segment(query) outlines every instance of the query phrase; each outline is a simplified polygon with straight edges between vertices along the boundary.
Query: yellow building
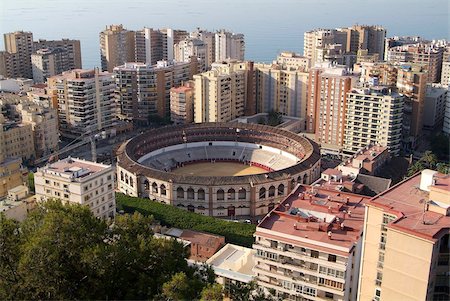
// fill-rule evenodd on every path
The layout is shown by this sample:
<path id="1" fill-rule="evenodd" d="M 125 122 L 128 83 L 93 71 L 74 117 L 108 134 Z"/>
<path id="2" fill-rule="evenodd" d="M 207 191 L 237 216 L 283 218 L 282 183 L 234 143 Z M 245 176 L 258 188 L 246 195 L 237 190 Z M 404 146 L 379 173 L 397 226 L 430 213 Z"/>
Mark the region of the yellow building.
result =
<path id="1" fill-rule="evenodd" d="M 23 184 L 26 180 L 25 176 L 26 172 L 22 166 L 22 160 L 19 158 L 9 158 L 0 162 L 0 198 L 4 197 L 8 194 L 8 190 L 14 188 Z"/>
<path id="2" fill-rule="evenodd" d="M 111 25 L 106 27 L 100 34 L 100 36 L 101 69 L 104 71 L 112 72 L 114 67 L 121 65 L 127 62 L 131 62 L 135 60 L 135 32 L 127 30 L 121 25 Z"/>
<path id="3" fill-rule="evenodd" d="M 30 124 L 24 124 L 13 121 L 8 120 L 0 113 L 0 161 L 9 157 L 20 157 L 24 160 L 29 160 L 35 158 L 35 153 L 33 136 L 32 127 Z"/>
<path id="4" fill-rule="evenodd" d="M 374 198 L 366 204 L 365 223 L 361 266 L 359 280 L 358 300 L 449 300 L 449 264 L 450 244 L 449 240 L 450 218 L 450 176 L 441 174 L 431 170 L 426 170 L 400 183 Z"/>

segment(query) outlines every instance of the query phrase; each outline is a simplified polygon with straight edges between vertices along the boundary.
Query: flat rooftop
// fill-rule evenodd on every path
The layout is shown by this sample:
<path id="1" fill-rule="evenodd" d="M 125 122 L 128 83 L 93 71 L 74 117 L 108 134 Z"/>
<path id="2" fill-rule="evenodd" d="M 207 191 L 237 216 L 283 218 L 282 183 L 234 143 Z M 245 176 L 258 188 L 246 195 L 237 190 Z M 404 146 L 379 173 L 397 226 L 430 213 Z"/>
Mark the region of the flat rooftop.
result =
<path id="1" fill-rule="evenodd" d="M 415 235 L 430 240 L 434 240 L 436 235 L 444 228 L 450 228 L 450 217 L 433 211 L 424 211 L 425 206 L 425 202 L 434 200 L 429 200 L 429 192 L 420 190 L 421 173 L 420 173 L 396 185 L 384 192 L 373 198 L 367 205 L 384 209 L 387 212 L 395 215 L 399 218 L 391 222 L 388 226 L 410 234 Z M 450 197 L 450 175 L 446 175 L 437 173 L 435 177 L 435 184 L 432 186 L 442 191 Z"/>
<path id="2" fill-rule="evenodd" d="M 355 243 L 359 240 L 363 228 L 364 218 L 364 204 L 369 201 L 369 198 L 359 195 L 313 186 L 299 185 L 289 196 L 263 219 L 257 228 L 257 234 L 264 236 L 269 236 L 265 233 L 261 233 L 261 229 L 271 230 L 274 237 L 284 241 L 289 241 L 291 236 L 294 244 L 307 244 L 314 245 L 318 250 L 321 247 L 331 252 L 338 253 L 345 256 L 351 251 Z M 327 235 L 331 231 L 331 238 Z M 340 249 L 340 253 L 335 251 Z"/>
<path id="3" fill-rule="evenodd" d="M 254 256 L 255 250 L 248 248 L 231 244 L 227 244 L 210 258 L 206 262 L 213 267 L 217 275 L 238 280 L 244 282 L 250 282 L 255 275 L 252 269 L 255 265 Z"/>
<path id="4" fill-rule="evenodd" d="M 111 168 L 111 166 L 75 158 L 68 157 L 53 163 L 47 164 L 45 167 L 38 169 L 38 171 L 47 174 L 51 174 L 68 178 L 77 179 L 81 179 L 85 177 L 95 173 L 100 172 L 106 169 Z"/>

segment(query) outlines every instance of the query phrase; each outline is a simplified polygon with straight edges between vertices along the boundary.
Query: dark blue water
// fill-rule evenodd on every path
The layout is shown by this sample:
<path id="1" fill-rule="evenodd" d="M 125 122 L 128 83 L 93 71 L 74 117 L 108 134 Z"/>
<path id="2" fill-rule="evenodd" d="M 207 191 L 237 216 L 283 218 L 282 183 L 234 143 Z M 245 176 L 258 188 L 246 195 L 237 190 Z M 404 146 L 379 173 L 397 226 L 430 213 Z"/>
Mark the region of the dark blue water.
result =
<path id="1" fill-rule="evenodd" d="M 246 58 L 258 61 L 271 61 L 281 50 L 303 51 L 303 33 L 308 30 L 318 28 L 351 26 L 356 23 L 363 24 L 382 24 L 388 31 L 388 36 L 397 35 L 418 35 L 430 39 L 449 38 L 449 5 L 447 0 L 289 0 L 193 0 L 189 1 L 179 0 L 174 1 L 168 0 L 110 0 L 0 0 L 0 33 L 21 30 L 32 31 L 35 38 L 58 39 L 65 38 L 81 39 L 83 67 L 88 68 L 99 65 L 99 32 L 108 24 L 122 23 L 127 29 L 139 29 L 145 26 L 156 28 L 168 27 L 190 30 L 200 27 L 211 30 L 225 28 L 246 34 Z M 1 38 L 0 49 L 3 49 L 3 42 Z"/>

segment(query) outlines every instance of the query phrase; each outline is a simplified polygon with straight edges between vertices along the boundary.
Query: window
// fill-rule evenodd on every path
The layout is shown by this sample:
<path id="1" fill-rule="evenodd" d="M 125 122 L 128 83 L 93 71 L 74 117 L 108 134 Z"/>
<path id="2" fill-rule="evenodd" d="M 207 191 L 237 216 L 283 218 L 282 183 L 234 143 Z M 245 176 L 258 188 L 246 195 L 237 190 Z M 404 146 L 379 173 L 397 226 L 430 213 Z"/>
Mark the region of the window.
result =
<path id="1" fill-rule="evenodd" d="M 227 199 L 230 200 L 234 200 L 235 198 L 235 190 L 232 188 L 231 187 L 228 191 L 228 194 Z"/>
<path id="2" fill-rule="evenodd" d="M 50 181 L 49 180 L 45 180 L 46 185 L 47 184 L 50 184 Z"/>
<path id="3" fill-rule="evenodd" d="M 238 198 L 242 200 L 242 199 L 246 199 L 246 190 L 244 188 L 240 188 L 238 194 Z"/>
<path id="4" fill-rule="evenodd" d="M 195 194 L 193 189 L 192 188 L 188 188 L 187 193 L 187 199 L 193 200 L 194 198 L 194 194 Z"/>
<path id="5" fill-rule="evenodd" d="M 220 189 L 217 191 L 217 200 L 224 200 L 224 190 Z"/>
<path id="6" fill-rule="evenodd" d="M 268 195 L 270 197 L 274 197 L 275 195 L 275 188 L 274 186 L 270 186 L 269 188 Z"/>
<path id="7" fill-rule="evenodd" d="M 178 187 L 177 190 L 177 198 L 182 199 L 184 199 L 184 189 L 182 187 Z"/>
<path id="8" fill-rule="evenodd" d="M 336 255 L 329 254 L 328 257 L 328 261 L 331 262 L 336 262 Z"/>
<path id="9" fill-rule="evenodd" d="M 133 187 L 134 185 L 133 177 L 132 179 L 130 176 L 130 186 Z"/>
<path id="10" fill-rule="evenodd" d="M 310 252 L 311 257 L 316 258 L 320 257 L 319 256 L 319 252 L 314 250 L 311 250 L 311 254 Z"/>
<path id="11" fill-rule="evenodd" d="M 152 193 L 158 193 L 158 186 L 156 182 L 155 181 L 152 185 Z M 183 192 L 184 194 L 184 191 Z"/>
<path id="12" fill-rule="evenodd" d="M 376 278 L 375 283 L 377 286 L 381 286 L 383 274 L 381 273 L 383 272 L 377 271 L 377 275 Z"/>
<path id="13" fill-rule="evenodd" d="M 278 187 L 278 193 L 279 197 L 280 195 L 284 195 L 285 189 L 285 188 L 283 184 L 280 184 Z"/>
<path id="14" fill-rule="evenodd" d="M 377 289 L 376 287 L 375 292 L 374 300 L 378 301 L 381 300 L 381 291 L 378 287 Z"/>
<path id="15" fill-rule="evenodd" d="M 166 195 L 166 188 L 164 184 L 163 183 L 160 187 L 161 193 L 161 195 Z"/>
<path id="16" fill-rule="evenodd" d="M 259 194 L 259 199 L 261 199 L 265 198 L 266 194 L 266 190 L 263 186 L 261 189 L 260 187 Z"/>
<path id="17" fill-rule="evenodd" d="M 205 193 L 204 189 L 199 189 L 198 192 L 198 200 L 205 200 Z"/>

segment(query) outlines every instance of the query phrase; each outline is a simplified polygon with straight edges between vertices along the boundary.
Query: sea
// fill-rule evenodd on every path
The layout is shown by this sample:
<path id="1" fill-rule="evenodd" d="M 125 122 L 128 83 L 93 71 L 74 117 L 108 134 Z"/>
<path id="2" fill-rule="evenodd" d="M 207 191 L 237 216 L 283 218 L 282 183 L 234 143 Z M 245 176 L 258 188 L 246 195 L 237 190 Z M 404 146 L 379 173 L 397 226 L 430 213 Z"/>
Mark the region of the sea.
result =
<path id="1" fill-rule="evenodd" d="M 431 39 L 449 39 L 449 0 L 189 0 L 70 0 L 0 0 L 0 34 L 19 30 L 32 31 L 35 39 L 55 39 L 68 38 L 81 40 L 83 68 L 92 68 L 100 65 L 99 32 L 110 24 L 122 24 L 126 29 L 135 30 L 145 27 L 183 29 L 191 31 L 198 27 L 212 31 L 224 28 L 245 35 L 246 49 L 245 55 L 247 59 L 259 62 L 270 62 L 283 50 L 303 53 L 303 35 L 305 31 L 320 28 L 349 27 L 354 24 L 381 25 L 386 28 L 389 36 L 413 35 Z M 4 49 L 3 39 L 0 39 L 0 50 Z"/>

